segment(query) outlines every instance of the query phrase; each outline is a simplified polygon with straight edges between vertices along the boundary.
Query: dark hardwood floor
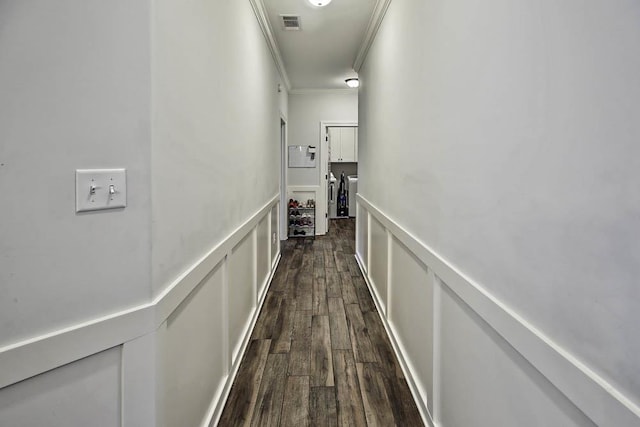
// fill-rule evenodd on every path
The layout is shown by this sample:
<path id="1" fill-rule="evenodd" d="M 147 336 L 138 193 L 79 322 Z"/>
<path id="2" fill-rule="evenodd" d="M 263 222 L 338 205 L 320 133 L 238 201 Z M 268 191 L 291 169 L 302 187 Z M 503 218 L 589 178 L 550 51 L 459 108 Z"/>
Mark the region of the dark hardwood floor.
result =
<path id="1" fill-rule="evenodd" d="M 218 426 L 423 426 L 422 421 L 354 256 L 354 237 L 355 219 L 332 220 L 329 234 L 315 238 L 292 238 L 283 243 L 281 258 Z"/>

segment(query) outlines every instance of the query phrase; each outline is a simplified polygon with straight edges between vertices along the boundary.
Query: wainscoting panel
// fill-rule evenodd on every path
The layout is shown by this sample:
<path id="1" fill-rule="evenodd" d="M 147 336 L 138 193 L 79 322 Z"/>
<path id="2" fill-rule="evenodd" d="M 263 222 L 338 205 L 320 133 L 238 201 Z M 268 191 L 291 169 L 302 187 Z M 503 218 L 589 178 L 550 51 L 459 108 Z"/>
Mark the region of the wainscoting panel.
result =
<path id="1" fill-rule="evenodd" d="M 163 383 L 158 380 L 159 366 L 157 354 L 158 344 L 158 332 L 154 331 L 122 344 L 122 363 L 121 367 L 122 389 L 121 401 L 122 407 L 122 427 L 135 427 L 154 426 L 158 427 L 162 425 L 158 421 L 160 417 L 157 412 L 159 391 L 158 385 Z M 159 330 L 167 330 L 165 322 Z"/>
<path id="2" fill-rule="evenodd" d="M 373 217 L 369 220 L 370 228 L 370 252 L 369 279 L 373 284 L 376 293 L 380 301 L 383 311 L 386 310 L 387 302 L 387 279 L 388 271 L 387 267 L 388 261 L 388 237 L 385 229 L 381 223 Z"/>
<path id="3" fill-rule="evenodd" d="M 68 364 L 4 388 L 0 389 L 0 426 L 15 427 L 45 426 L 51 427 L 88 426 L 105 427 L 120 426 L 121 362 L 121 345 Z"/>
<path id="4" fill-rule="evenodd" d="M 542 426 L 582 427 L 597 426 L 627 427 L 640 426 L 640 410 L 631 399 L 588 368 L 572 355 L 524 320 L 514 311 L 467 277 L 362 196 L 358 194 L 358 219 L 356 235 L 356 259 L 365 277 L 424 421 L 427 425 L 441 427 L 476 426 L 480 427 L 511 426 L 533 427 Z"/>
<path id="5" fill-rule="evenodd" d="M 271 210 L 270 219 L 271 223 L 270 234 L 271 248 L 270 267 L 273 267 L 278 260 L 280 244 L 280 235 L 279 228 L 278 213 L 280 208 L 280 204 L 278 202 Z"/>
<path id="6" fill-rule="evenodd" d="M 160 352 L 163 356 L 162 372 L 164 397 L 161 407 L 163 419 L 167 426 L 189 425 L 195 426 L 200 424 L 227 373 L 225 350 L 223 345 L 225 332 L 223 312 L 224 299 L 223 289 L 224 283 L 222 262 L 214 269 L 191 293 L 168 318 Z"/>
<path id="7" fill-rule="evenodd" d="M 433 331 L 434 327 L 433 314 L 433 285 L 429 280 L 428 271 L 425 265 L 421 262 L 397 239 L 393 237 L 391 249 L 391 264 L 387 317 L 396 338 L 398 345 L 406 355 L 405 360 L 411 371 L 416 373 L 415 384 L 424 400 L 428 400 L 433 394 Z"/>
<path id="8" fill-rule="evenodd" d="M 445 285 L 443 285 L 441 307 L 441 404 L 439 420 L 443 426 L 466 426 L 489 427 L 513 425 L 524 426 L 540 426 L 587 427 L 595 425 L 526 360 Z"/>
<path id="9" fill-rule="evenodd" d="M 369 241 L 368 236 L 369 224 L 369 214 L 359 205 L 357 206 L 356 225 L 356 252 L 363 263 L 362 267 L 366 272 L 368 269 L 368 247 Z"/>
<path id="10" fill-rule="evenodd" d="M 266 287 L 269 276 L 270 264 L 269 254 L 270 246 L 270 238 L 269 234 L 270 228 L 270 219 L 268 214 L 258 223 L 256 234 L 257 235 L 256 250 L 257 281 L 258 287 L 258 296 L 262 295 Z"/>
<path id="11" fill-rule="evenodd" d="M 232 352 L 230 357 L 233 364 L 239 352 L 242 341 L 248 327 L 252 312 L 256 305 L 257 301 L 255 278 L 255 259 L 254 240 L 251 234 L 242 240 L 232 251 L 228 262 L 229 268 L 228 310 L 229 316 L 229 343 Z M 253 268 L 248 268 L 248 266 L 253 266 Z"/>

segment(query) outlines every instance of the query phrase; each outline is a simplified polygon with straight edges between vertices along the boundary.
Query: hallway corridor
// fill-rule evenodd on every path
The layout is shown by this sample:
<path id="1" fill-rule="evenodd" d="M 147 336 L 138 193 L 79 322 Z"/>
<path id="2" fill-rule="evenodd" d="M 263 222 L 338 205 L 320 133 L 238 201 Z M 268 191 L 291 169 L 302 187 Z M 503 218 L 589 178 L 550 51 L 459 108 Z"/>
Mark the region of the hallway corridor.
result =
<path id="1" fill-rule="evenodd" d="M 315 239 L 293 239 L 283 242 L 282 256 L 220 420 L 219 426 L 251 425 L 256 426 L 365 426 L 423 426 L 422 421 L 354 256 L 354 237 L 355 219 L 332 220 L 330 233 Z"/>

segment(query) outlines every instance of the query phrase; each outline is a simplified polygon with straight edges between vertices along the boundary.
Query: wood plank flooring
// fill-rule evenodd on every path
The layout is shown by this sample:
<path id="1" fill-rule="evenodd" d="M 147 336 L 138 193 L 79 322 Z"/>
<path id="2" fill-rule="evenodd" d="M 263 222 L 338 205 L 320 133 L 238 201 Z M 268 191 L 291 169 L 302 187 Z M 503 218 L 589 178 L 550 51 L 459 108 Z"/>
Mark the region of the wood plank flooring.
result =
<path id="1" fill-rule="evenodd" d="M 330 234 L 315 238 L 293 238 L 283 242 L 282 257 L 218 425 L 227 426 L 423 426 L 419 414 L 365 282 L 354 258 L 355 222 L 352 218 L 331 221 Z"/>

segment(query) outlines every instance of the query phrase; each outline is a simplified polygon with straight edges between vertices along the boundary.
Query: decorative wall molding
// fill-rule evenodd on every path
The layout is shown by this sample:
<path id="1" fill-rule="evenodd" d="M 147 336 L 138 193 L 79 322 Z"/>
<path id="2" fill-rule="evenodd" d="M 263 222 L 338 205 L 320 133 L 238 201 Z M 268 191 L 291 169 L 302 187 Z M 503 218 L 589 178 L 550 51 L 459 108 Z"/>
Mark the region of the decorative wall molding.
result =
<path id="1" fill-rule="evenodd" d="M 378 293 L 375 285 L 367 274 L 363 261 L 357 252 L 355 256 L 357 263 L 364 277 L 365 281 L 372 296 L 379 316 L 392 345 L 395 354 L 400 364 L 400 366 L 417 406 L 422 419 L 425 424 L 431 427 L 435 427 L 432 417 L 428 410 L 427 404 L 415 381 L 414 370 L 408 361 L 404 356 L 406 352 L 400 343 L 394 330 L 388 320 L 386 312 L 386 307 L 382 302 Z"/>
<path id="2" fill-rule="evenodd" d="M 640 409 L 634 402 L 571 354 L 517 314 L 514 310 L 496 298 L 417 238 L 389 217 L 359 193 L 356 199 L 360 207 L 377 220 L 421 262 L 425 265 L 491 327 L 574 404 L 578 408 L 599 426 L 640 426 Z M 401 360 L 405 360 L 393 331 L 383 319 Z M 356 257 L 364 274 L 363 261 L 356 253 Z M 415 392 L 415 386 L 409 371 L 407 377 Z M 419 402 L 419 406 L 426 410 L 428 402 Z M 373 285 L 364 273 L 370 288 Z M 369 260 L 371 255 L 369 246 Z"/>
<path id="3" fill-rule="evenodd" d="M 122 311 L 77 324 L 0 348 L 0 388 L 4 387 L 93 354 L 117 346 L 141 336 L 153 330 L 155 326 L 153 304 L 143 304 L 128 310 Z"/>
<path id="4" fill-rule="evenodd" d="M 254 328 L 266 298 L 267 291 L 272 281 L 277 266 L 281 258 L 281 254 L 278 254 L 276 260 L 267 280 L 267 285 L 263 293 L 258 296 L 258 301 L 256 307 L 249 320 L 243 336 L 241 344 L 238 351 L 238 357 L 234 360 L 229 373 L 224 383 L 220 388 L 212 400 L 209 410 L 204 419 L 201 427 L 206 427 L 210 425 L 217 425 L 224 409 L 224 405 L 230 393 L 234 381 L 237 374 L 244 354 L 250 341 L 251 333 Z"/>
<path id="5" fill-rule="evenodd" d="M 365 60 L 369 50 L 376 36 L 385 14 L 392 0 L 377 0 L 375 7 L 367 28 L 366 33 L 353 65 L 354 70 L 359 73 L 360 70 Z"/>
<path id="6" fill-rule="evenodd" d="M 255 15 L 257 19 L 271 53 L 280 76 L 289 92 L 291 89 L 291 84 L 286 71 L 283 60 L 272 29 L 262 0 L 249 0 Z"/>
<path id="7" fill-rule="evenodd" d="M 155 331 L 206 276 L 230 253 L 232 248 L 251 232 L 265 215 L 269 215 L 273 206 L 278 205 L 279 194 L 272 197 L 267 203 L 205 255 L 191 266 L 150 302 L 141 304 L 130 309 L 116 312 L 5 346 L 0 348 L 0 389 L 20 381 L 115 346 L 121 345 Z M 272 268 L 269 281 L 277 263 Z"/>

